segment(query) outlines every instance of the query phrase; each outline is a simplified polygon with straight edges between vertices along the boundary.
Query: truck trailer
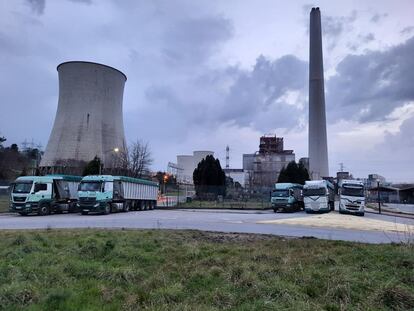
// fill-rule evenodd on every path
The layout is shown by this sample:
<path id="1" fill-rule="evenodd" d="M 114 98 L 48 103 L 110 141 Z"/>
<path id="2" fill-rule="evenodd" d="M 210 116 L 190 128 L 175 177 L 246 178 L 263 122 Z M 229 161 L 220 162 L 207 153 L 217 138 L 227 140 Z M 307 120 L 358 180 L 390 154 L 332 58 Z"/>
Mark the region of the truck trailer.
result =
<path id="1" fill-rule="evenodd" d="M 365 199 L 364 183 L 360 181 L 354 180 L 342 180 L 339 184 L 339 213 L 347 213 L 359 215 L 364 217 Z"/>
<path id="2" fill-rule="evenodd" d="M 41 216 L 49 214 L 53 212 L 57 213 L 61 213 L 65 211 L 70 212 L 76 212 L 78 196 L 77 189 L 82 177 L 78 176 L 64 175 L 48 175 L 44 176 L 27 176 L 19 177 L 11 184 L 10 203 L 10 211 L 19 213 L 21 215 L 27 215 L 32 213 L 36 213 Z"/>
<path id="3" fill-rule="evenodd" d="M 303 193 L 305 210 L 307 213 L 316 212 L 328 212 L 334 210 L 335 192 L 333 184 L 326 180 L 315 180 L 311 181 L 306 181 L 303 187 Z"/>
<path id="4" fill-rule="evenodd" d="M 302 193 L 303 186 L 301 184 L 289 183 L 276 183 L 274 189 L 271 194 L 271 204 L 273 209 L 275 213 L 279 211 L 289 212 L 298 211 L 304 208 L 303 198 Z"/>
<path id="5" fill-rule="evenodd" d="M 112 212 L 119 211 L 127 212 L 130 210 L 142 210 L 153 209 L 156 205 L 159 187 L 158 183 L 147 180 L 122 176 L 102 175 L 93 175 L 84 177 L 79 185 L 78 192 L 79 199 L 78 203 L 78 207 L 84 215 L 91 213 L 99 213 L 108 214 Z"/>

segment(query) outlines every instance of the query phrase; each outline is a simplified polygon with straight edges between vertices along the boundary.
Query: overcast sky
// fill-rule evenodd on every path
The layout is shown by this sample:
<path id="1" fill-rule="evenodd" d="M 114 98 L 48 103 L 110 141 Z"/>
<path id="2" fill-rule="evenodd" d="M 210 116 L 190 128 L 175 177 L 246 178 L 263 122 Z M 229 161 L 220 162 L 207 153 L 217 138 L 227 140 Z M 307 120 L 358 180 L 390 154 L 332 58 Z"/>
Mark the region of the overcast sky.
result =
<path id="1" fill-rule="evenodd" d="M 190 153 L 194 150 L 213 150 L 224 165 L 226 144 L 230 146 L 230 167 L 241 167 L 242 154 L 256 152 L 261 134 L 274 134 L 285 137 L 285 148 L 295 150 L 297 160 L 307 155 L 307 122 L 309 13 L 312 6 L 320 6 L 322 18 L 330 175 L 334 175 L 341 163 L 357 177 L 365 177 L 370 173 L 378 173 L 395 182 L 414 181 L 414 1 L 225 1 L 45 0 L 0 0 L 0 135 L 7 137 L 7 144 L 33 140 L 46 146 L 57 109 L 58 89 L 57 64 L 71 60 L 83 60 L 103 63 L 119 69 L 127 75 L 124 97 L 124 122 L 127 142 L 139 139 L 149 142 L 155 160 L 153 169 L 166 170 L 168 161 L 175 162 L 177 154 Z"/>

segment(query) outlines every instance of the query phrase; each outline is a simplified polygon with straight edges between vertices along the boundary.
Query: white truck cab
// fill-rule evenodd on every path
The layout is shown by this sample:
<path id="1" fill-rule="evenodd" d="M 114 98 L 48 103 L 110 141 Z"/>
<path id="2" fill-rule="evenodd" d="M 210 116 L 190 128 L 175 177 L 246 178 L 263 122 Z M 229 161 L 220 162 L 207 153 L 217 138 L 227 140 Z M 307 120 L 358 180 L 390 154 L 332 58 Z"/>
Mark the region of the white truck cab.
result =
<path id="1" fill-rule="evenodd" d="M 329 181 L 325 180 L 314 180 L 310 181 L 306 181 L 303 187 L 303 197 L 305 209 L 306 213 L 317 212 L 328 212 L 334 209 L 334 198 L 335 200 L 334 186 Z"/>
<path id="2" fill-rule="evenodd" d="M 339 213 L 347 213 L 359 215 L 364 217 L 365 199 L 365 192 L 364 183 L 360 181 L 354 180 L 342 180 L 339 184 L 339 196 L 340 200 L 339 205 Z"/>

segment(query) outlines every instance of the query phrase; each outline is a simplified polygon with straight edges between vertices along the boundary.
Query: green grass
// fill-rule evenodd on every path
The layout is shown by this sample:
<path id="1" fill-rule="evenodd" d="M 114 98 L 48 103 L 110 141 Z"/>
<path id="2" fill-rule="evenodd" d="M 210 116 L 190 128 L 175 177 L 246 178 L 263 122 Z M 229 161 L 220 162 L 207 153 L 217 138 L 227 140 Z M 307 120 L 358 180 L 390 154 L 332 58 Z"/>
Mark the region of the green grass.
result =
<path id="1" fill-rule="evenodd" d="M 0 213 L 5 212 L 7 212 L 9 209 L 9 196 L 6 196 L 0 195 Z"/>
<path id="2" fill-rule="evenodd" d="M 405 310 L 414 308 L 414 248 L 409 245 L 371 245 L 310 239 L 285 239 L 259 235 L 208 233 L 193 231 L 144 230 L 140 231 L 112 230 L 49 230 L 45 231 L 0 231 L 0 309 L 9 310 L 223 310 Z"/>

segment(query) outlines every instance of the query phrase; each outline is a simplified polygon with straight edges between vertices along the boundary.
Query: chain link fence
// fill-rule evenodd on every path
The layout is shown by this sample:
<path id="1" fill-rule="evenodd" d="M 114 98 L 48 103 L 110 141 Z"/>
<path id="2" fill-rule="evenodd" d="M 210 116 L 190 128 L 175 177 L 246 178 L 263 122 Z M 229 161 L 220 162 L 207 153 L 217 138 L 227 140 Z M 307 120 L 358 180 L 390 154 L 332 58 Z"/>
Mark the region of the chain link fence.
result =
<path id="1" fill-rule="evenodd" d="M 249 192 L 242 188 L 215 186 L 196 187 L 191 184 L 174 184 L 176 185 L 160 184 L 160 194 L 158 202 L 158 208 L 169 207 L 187 208 L 218 209 L 256 209 L 261 210 L 271 208 L 270 199 L 270 189 L 266 188 L 255 189 L 254 191 Z"/>
<path id="2" fill-rule="evenodd" d="M 9 209 L 9 200 L 10 198 L 9 191 L 10 181 L 0 180 L 0 213 L 7 212 Z"/>

